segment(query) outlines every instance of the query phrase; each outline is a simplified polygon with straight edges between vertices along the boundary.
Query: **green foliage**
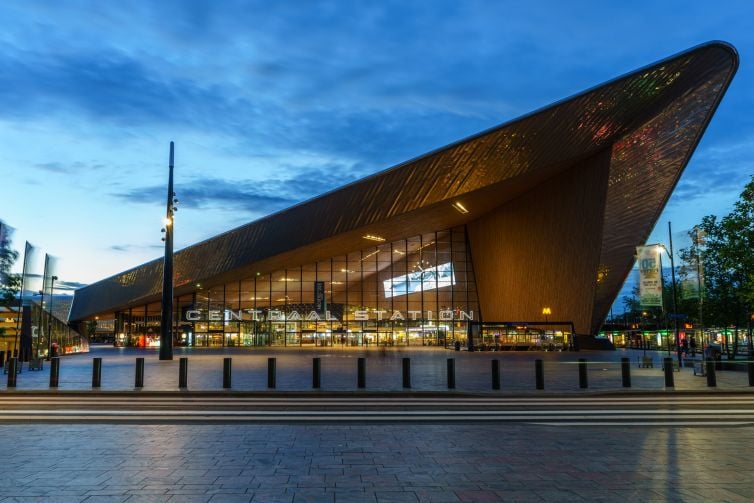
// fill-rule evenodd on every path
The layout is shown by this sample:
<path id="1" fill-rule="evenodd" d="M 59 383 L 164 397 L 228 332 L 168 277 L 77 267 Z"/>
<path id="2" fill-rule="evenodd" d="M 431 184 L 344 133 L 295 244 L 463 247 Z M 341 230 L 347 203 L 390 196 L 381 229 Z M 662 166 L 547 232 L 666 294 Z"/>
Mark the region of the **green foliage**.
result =
<path id="1" fill-rule="evenodd" d="M 754 306 L 754 234 L 754 176 L 742 192 L 731 213 L 720 219 L 713 215 L 705 216 L 698 227 L 701 232 L 691 231 L 692 246 L 681 250 L 680 255 L 684 265 L 680 269 L 694 270 L 698 257 L 703 270 L 704 286 L 703 294 L 704 324 L 723 326 L 734 324 L 741 326 L 747 322 Z"/>
<path id="2" fill-rule="evenodd" d="M 91 339 L 96 334 L 97 324 L 97 320 L 91 320 L 86 323 L 87 336 L 88 335 Z"/>
<path id="3" fill-rule="evenodd" d="M 0 305 L 9 306 L 16 302 L 16 296 L 21 287 L 21 276 L 17 274 L 11 273 L 11 269 L 18 257 L 18 252 L 10 248 L 12 229 L 0 220 Z"/>

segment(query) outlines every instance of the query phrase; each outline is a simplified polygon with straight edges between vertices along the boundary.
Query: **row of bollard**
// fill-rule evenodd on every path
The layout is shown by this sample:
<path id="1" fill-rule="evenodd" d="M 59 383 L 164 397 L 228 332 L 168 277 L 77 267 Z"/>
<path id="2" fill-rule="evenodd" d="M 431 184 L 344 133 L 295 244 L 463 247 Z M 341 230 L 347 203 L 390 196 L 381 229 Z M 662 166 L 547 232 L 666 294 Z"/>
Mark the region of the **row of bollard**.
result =
<path id="1" fill-rule="evenodd" d="M 17 387 L 17 372 L 19 363 L 17 358 L 10 358 L 7 362 L 8 377 L 7 388 Z M 665 387 L 674 387 L 673 358 L 663 358 L 663 368 Z M 500 360 L 494 358 L 491 362 L 491 386 L 493 390 L 501 390 L 500 367 Z M 94 357 L 92 369 L 92 388 L 100 388 L 102 376 L 102 358 Z M 226 356 L 223 360 L 223 389 L 232 388 L 232 358 Z M 49 383 L 49 387 L 59 387 L 60 357 L 52 357 Z M 179 388 L 188 388 L 188 357 L 181 357 L 179 361 Z M 357 361 L 357 387 L 361 389 L 366 388 L 366 358 L 360 357 Z M 313 361 L 312 372 L 312 389 L 321 389 L 321 358 L 315 357 Z M 579 388 L 584 389 L 588 388 L 587 359 L 579 358 L 578 363 Z M 544 364 L 542 359 L 535 359 L 535 386 L 537 390 L 544 390 Z M 268 358 L 267 373 L 267 388 L 276 389 L 276 358 Z M 144 357 L 138 357 L 135 366 L 135 388 L 144 388 Z M 629 357 L 621 359 L 622 387 L 631 388 L 631 374 Z M 710 358 L 705 359 L 707 387 L 716 387 L 715 361 Z M 410 358 L 404 357 L 402 361 L 402 386 L 407 389 L 411 388 L 411 371 Z M 448 389 L 456 389 L 455 358 L 448 358 L 446 372 Z M 748 380 L 750 386 L 754 386 L 754 362 L 748 362 Z"/>

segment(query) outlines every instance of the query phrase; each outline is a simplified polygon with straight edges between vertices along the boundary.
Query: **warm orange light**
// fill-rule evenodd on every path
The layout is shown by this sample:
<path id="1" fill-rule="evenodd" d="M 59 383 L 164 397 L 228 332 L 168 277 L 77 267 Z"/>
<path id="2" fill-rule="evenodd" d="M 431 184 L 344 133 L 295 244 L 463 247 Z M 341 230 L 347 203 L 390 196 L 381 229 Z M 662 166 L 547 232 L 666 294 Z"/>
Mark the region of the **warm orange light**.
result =
<path id="1" fill-rule="evenodd" d="M 457 201 L 452 204 L 452 205 L 456 210 L 463 214 L 465 214 L 469 213 L 469 210 L 461 203 Z"/>

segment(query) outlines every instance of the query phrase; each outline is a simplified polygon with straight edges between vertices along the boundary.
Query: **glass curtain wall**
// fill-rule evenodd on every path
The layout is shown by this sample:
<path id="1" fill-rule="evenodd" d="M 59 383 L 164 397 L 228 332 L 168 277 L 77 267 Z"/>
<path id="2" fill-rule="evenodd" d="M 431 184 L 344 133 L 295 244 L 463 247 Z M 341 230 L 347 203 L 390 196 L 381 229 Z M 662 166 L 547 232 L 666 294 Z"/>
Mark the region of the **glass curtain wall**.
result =
<path id="1" fill-rule="evenodd" d="M 82 352 L 86 352 L 90 349 L 88 339 L 71 328 L 68 324 L 51 314 L 48 310 L 44 309 L 34 301 L 31 305 L 32 335 L 32 354 L 38 357 L 46 357 L 51 344 L 58 344 L 58 355 Z"/>
<path id="2" fill-rule="evenodd" d="M 467 322 L 480 319 L 475 280 L 464 227 L 424 234 L 393 242 L 379 242 L 366 248 L 330 258 L 207 288 L 198 287 L 195 292 L 177 298 L 174 303 L 176 344 L 190 346 L 275 346 L 298 347 L 357 346 L 451 346 L 456 341 L 466 342 Z M 146 345 L 159 330 L 159 303 L 117 313 L 118 340 L 125 344 Z"/>

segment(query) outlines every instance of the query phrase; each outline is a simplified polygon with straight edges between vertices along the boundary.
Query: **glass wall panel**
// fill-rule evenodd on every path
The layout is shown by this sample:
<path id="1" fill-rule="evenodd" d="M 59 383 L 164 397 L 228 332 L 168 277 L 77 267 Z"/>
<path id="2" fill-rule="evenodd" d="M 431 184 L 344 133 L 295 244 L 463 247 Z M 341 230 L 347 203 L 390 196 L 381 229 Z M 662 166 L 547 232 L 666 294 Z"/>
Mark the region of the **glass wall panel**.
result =
<path id="1" fill-rule="evenodd" d="M 367 247 L 320 261 L 291 266 L 286 269 L 241 278 L 208 288 L 203 288 L 174 299 L 176 344 L 191 346 L 242 346 L 246 347 L 285 346 L 300 347 L 381 345 L 452 346 L 455 341 L 466 342 L 468 319 L 479 320 L 476 287 L 463 226 Z M 159 303 L 117 313 L 118 343 L 149 345 L 159 332 Z M 320 292 L 324 294 L 324 306 L 316 301 Z"/>

